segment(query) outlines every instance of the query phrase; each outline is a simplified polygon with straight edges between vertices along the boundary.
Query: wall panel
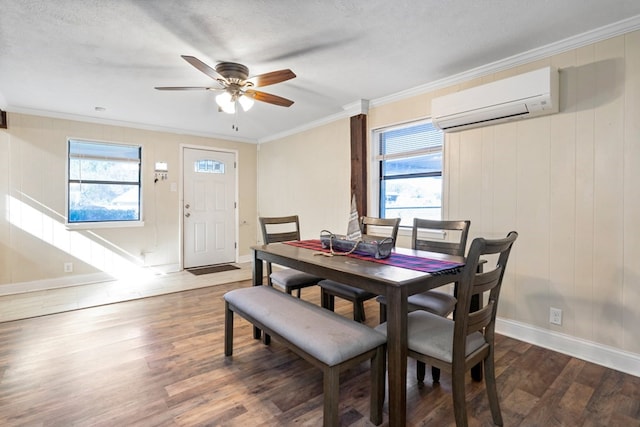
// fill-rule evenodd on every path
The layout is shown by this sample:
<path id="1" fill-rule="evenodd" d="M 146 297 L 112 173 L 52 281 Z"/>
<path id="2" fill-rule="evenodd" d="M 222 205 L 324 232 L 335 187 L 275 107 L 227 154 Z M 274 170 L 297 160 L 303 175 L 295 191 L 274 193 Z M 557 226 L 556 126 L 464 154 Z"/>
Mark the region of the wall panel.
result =
<path id="1" fill-rule="evenodd" d="M 478 236 L 502 237 L 511 229 L 520 233 L 507 268 L 499 312 L 501 318 L 531 327 L 563 334 L 612 348 L 640 354 L 640 335 L 638 307 L 640 303 L 640 158 L 640 31 L 636 31 L 439 90 L 440 95 L 550 65 L 561 69 L 561 110 L 559 114 L 447 134 L 445 148 L 444 217 L 471 220 L 470 240 Z M 428 102 L 430 96 L 421 96 L 405 102 L 400 101 L 373 109 L 371 127 L 405 122 L 429 110 L 419 102 Z M 563 324 L 558 326 L 549 324 L 549 307 L 563 309 Z M 343 156 L 348 156 L 348 149 L 331 146 L 338 152 L 345 150 Z M 297 142 L 304 143 L 308 135 L 301 135 Z M 348 188 L 348 175 L 343 185 Z"/>
<path id="2" fill-rule="evenodd" d="M 624 222 L 623 226 L 624 234 L 622 278 L 623 282 L 622 301 L 622 347 L 635 353 L 640 353 L 640 340 L 637 333 L 640 322 L 640 169 L 640 32 L 630 33 L 625 38 L 625 56 L 624 129 L 624 144 L 623 148 L 624 158 L 624 186 L 623 190 L 624 206 Z"/>
<path id="3" fill-rule="evenodd" d="M 598 284 L 594 289 L 593 321 L 599 323 L 599 327 L 594 329 L 594 340 L 616 347 L 621 347 L 622 313 L 622 278 L 623 240 L 623 167 L 624 67 L 624 37 L 618 37 L 595 44 L 595 92 L 597 101 L 594 107 L 594 214 L 593 218 L 594 240 L 594 283 Z"/>

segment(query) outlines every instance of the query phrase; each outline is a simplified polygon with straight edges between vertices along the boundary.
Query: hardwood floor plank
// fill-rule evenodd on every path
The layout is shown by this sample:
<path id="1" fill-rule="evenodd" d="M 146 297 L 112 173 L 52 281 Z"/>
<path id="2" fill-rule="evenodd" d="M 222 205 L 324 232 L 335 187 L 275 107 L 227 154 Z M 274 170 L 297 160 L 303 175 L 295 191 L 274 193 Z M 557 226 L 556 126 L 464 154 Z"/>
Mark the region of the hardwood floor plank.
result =
<path id="1" fill-rule="evenodd" d="M 235 321 L 233 357 L 225 358 L 223 353 L 224 317 L 223 293 L 231 289 L 251 285 L 250 281 L 242 281 L 33 318 L 0 323 L 0 426 L 211 426 L 259 426 L 322 425 L 322 375 L 318 370 L 274 340 L 269 347 L 252 338 L 252 326 L 241 318 Z M 496 354 L 497 381 L 505 426 L 640 425 L 640 379 L 499 335 Z M 429 373 L 424 383 L 416 383 L 415 362 L 409 359 L 407 377 L 408 426 L 454 426 L 450 377 L 443 372 L 440 384 L 432 385 Z M 346 426 L 369 426 L 369 366 L 364 363 L 341 374 L 340 423 Z M 468 418 L 471 426 L 491 426 L 492 422 L 484 385 L 467 380 Z M 373 300 L 365 304 L 369 326 L 377 325 L 378 306 Z M 350 302 L 336 300 L 336 311 L 348 318 L 352 317 Z M 303 298 L 319 305 L 319 290 L 311 288 L 303 291 Z M 385 402 L 383 427 L 388 424 L 387 407 Z"/>

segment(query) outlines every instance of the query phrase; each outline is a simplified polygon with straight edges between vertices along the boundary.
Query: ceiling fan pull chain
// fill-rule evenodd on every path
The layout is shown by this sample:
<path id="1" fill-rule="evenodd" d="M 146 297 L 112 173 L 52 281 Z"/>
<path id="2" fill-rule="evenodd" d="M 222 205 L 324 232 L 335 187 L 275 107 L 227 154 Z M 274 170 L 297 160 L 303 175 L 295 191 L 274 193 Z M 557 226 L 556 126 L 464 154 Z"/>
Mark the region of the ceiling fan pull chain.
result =
<path id="1" fill-rule="evenodd" d="M 232 126 L 232 129 L 236 131 L 237 133 L 239 130 L 239 129 L 236 123 L 238 122 L 238 107 L 240 107 L 236 104 L 238 104 L 237 100 L 235 101 L 236 105 L 236 106 L 234 114 L 234 118 Z"/>

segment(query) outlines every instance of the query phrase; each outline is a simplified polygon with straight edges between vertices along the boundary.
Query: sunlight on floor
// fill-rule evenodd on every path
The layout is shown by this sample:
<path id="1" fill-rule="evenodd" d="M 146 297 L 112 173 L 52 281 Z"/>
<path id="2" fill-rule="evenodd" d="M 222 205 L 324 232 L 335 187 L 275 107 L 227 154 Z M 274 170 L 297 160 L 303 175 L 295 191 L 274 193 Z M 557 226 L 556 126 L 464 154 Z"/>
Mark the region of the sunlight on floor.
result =
<path id="1" fill-rule="evenodd" d="M 186 290 L 239 281 L 252 279 L 252 263 L 236 264 L 241 269 L 197 276 L 185 271 L 136 279 L 126 279 L 48 290 L 31 292 L 0 297 L 0 322 L 16 320 L 101 305 L 131 300 Z"/>

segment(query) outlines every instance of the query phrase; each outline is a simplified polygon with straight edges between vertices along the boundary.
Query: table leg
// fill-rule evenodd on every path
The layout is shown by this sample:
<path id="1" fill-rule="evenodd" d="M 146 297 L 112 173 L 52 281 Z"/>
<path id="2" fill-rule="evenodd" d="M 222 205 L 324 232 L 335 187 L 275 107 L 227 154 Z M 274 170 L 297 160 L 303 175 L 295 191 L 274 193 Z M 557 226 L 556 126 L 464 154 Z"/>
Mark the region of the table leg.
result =
<path id="1" fill-rule="evenodd" d="M 253 274 L 252 278 L 253 286 L 259 286 L 263 285 L 263 261 L 257 257 L 257 253 L 254 249 L 253 270 Z M 254 339 L 261 339 L 261 330 L 254 326 L 253 329 L 253 335 Z"/>
<path id="2" fill-rule="evenodd" d="M 407 345 L 407 287 L 390 287 L 387 296 L 387 330 L 388 364 L 389 404 L 389 427 L 406 426 L 406 386 L 408 350 Z"/>

